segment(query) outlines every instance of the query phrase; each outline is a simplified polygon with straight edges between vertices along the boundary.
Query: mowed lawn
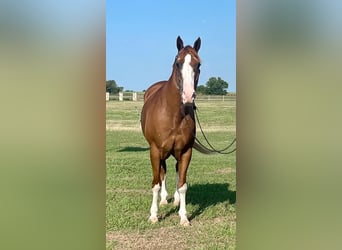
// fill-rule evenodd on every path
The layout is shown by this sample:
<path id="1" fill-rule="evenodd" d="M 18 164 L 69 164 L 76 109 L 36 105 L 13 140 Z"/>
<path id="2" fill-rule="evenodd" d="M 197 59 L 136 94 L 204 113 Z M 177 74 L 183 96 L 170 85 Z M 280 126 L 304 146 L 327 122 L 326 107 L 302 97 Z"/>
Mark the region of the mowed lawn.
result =
<path id="1" fill-rule="evenodd" d="M 126 102 L 110 101 L 107 105 L 107 119 L 106 134 L 107 138 L 106 157 L 106 241 L 107 249 L 235 249 L 236 231 L 236 160 L 235 153 L 227 155 L 204 155 L 194 151 L 187 175 L 188 190 L 186 199 L 188 216 L 191 223 L 191 227 L 183 227 L 179 225 L 178 207 L 172 205 L 176 182 L 175 173 L 175 161 L 171 156 L 167 161 L 167 187 L 169 204 L 160 208 L 158 214 L 161 220 L 155 224 L 151 224 L 148 220 L 152 196 L 151 186 L 152 172 L 149 157 L 149 147 L 142 134 L 140 127 L 140 113 L 143 103 L 127 101 Z M 235 137 L 235 101 L 202 101 L 197 103 L 199 117 L 203 129 L 211 144 L 219 149 L 228 145 Z M 205 143 L 198 128 L 197 134 L 199 139 Z"/>

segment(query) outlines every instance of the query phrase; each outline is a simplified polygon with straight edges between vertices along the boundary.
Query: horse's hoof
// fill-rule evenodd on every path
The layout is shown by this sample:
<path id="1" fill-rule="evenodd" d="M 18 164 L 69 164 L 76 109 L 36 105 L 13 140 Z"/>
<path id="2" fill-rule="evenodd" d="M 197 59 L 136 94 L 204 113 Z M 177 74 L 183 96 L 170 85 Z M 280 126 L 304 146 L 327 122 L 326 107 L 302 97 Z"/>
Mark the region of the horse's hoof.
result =
<path id="1" fill-rule="evenodd" d="M 178 200 L 174 200 L 173 205 L 174 206 L 179 206 L 180 201 Z"/>
<path id="2" fill-rule="evenodd" d="M 153 224 L 158 222 L 158 218 L 153 216 L 150 216 L 149 221 Z"/>
<path id="3" fill-rule="evenodd" d="M 159 205 L 162 206 L 167 205 L 168 204 L 167 200 L 161 200 Z"/>
<path id="4" fill-rule="evenodd" d="M 186 226 L 184 227 L 191 226 L 190 221 L 189 223 L 188 219 L 181 219 L 180 224 L 182 226 Z"/>

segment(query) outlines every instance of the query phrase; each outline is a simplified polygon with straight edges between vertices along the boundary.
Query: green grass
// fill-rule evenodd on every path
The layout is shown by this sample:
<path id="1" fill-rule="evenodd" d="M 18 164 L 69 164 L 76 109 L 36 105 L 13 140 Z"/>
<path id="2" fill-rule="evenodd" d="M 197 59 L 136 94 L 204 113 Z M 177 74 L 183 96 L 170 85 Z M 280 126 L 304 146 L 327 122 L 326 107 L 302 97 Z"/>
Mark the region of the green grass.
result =
<path id="1" fill-rule="evenodd" d="M 235 203 L 236 197 L 236 168 L 235 153 L 228 155 L 204 155 L 194 151 L 187 176 L 188 187 L 187 196 L 187 208 L 188 216 L 192 225 L 191 227 L 183 227 L 179 225 L 178 208 L 173 207 L 172 199 L 175 188 L 175 161 L 171 156 L 167 161 L 167 190 L 169 194 L 169 204 L 160 208 L 158 214 L 161 220 L 155 224 L 149 224 L 148 219 L 152 196 L 151 186 L 152 174 L 149 156 L 148 146 L 139 127 L 140 111 L 143 103 L 125 102 L 107 102 L 107 140 L 106 157 L 107 167 L 106 190 L 106 215 L 107 249 L 163 249 L 167 248 L 178 249 L 235 249 L 236 219 Z M 235 126 L 235 107 L 225 102 L 202 102 L 197 104 L 202 125 L 210 141 L 218 148 L 223 148 L 235 138 L 235 131 L 230 128 Z"/>

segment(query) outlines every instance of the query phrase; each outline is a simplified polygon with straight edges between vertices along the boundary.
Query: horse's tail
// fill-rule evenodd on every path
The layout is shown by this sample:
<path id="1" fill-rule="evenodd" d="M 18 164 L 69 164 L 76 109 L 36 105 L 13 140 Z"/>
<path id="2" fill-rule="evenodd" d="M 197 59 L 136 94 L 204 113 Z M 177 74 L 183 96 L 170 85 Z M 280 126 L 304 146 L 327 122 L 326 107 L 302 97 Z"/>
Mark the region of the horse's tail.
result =
<path id="1" fill-rule="evenodd" d="M 213 154 L 216 152 L 211 151 L 213 150 L 208 149 L 202 145 L 198 143 L 195 140 L 193 147 L 195 149 L 201 153 L 206 154 Z"/>

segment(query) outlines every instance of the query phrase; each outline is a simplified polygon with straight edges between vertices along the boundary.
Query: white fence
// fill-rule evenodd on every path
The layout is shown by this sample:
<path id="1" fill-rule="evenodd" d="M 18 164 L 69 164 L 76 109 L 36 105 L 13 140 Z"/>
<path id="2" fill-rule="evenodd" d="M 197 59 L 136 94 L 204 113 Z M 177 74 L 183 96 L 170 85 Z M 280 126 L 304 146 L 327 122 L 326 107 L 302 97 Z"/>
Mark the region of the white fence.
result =
<path id="1" fill-rule="evenodd" d="M 196 101 L 236 101 L 236 95 L 199 95 L 196 97 Z"/>
<path id="2" fill-rule="evenodd" d="M 106 101 L 143 101 L 144 93 L 142 92 L 120 92 L 120 93 L 112 95 L 106 94 Z M 220 95 L 199 95 L 196 97 L 196 101 L 224 101 L 222 102 L 229 101 L 236 101 L 236 97 L 235 92 L 234 94 Z"/>

